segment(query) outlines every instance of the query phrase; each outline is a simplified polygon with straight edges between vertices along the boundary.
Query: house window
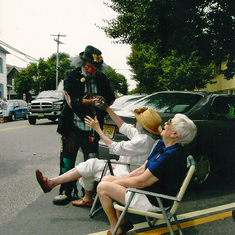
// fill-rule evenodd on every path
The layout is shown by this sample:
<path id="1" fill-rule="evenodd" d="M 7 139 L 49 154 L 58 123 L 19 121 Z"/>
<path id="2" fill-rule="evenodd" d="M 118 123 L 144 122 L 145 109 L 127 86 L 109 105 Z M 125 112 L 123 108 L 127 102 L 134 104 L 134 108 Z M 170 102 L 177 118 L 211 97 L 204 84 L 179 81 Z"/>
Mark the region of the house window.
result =
<path id="1" fill-rule="evenodd" d="M 3 60 L 0 56 L 0 73 L 3 73 Z"/>

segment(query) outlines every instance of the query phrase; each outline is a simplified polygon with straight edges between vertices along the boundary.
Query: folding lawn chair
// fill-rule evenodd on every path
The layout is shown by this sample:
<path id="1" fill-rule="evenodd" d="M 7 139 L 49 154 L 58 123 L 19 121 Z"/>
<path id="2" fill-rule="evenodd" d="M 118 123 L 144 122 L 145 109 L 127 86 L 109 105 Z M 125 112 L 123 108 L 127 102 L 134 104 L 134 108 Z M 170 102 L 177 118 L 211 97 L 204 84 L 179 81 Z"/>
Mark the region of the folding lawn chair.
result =
<path id="1" fill-rule="evenodd" d="M 121 215 L 112 234 L 112 235 L 116 235 L 116 233 L 126 213 L 126 212 L 145 216 L 150 227 L 155 225 L 157 219 L 163 219 L 165 220 L 170 231 L 170 235 L 174 235 L 174 233 L 170 222 L 172 218 L 173 217 L 177 225 L 180 235 L 182 235 L 183 234 L 179 223 L 176 214 L 177 210 L 191 179 L 195 171 L 195 162 L 192 156 L 190 155 L 187 159 L 187 166 L 189 169 L 184 180 L 180 189 L 176 197 L 155 193 L 150 192 L 133 188 L 127 188 L 127 191 L 131 191 L 131 194 L 125 206 L 121 205 L 120 205 L 116 202 L 113 203 L 113 205 L 116 210 L 122 211 Z M 161 212 L 152 212 L 129 208 L 129 206 L 135 193 L 141 193 L 147 195 L 155 196 L 158 202 Z M 169 209 L 165 209 L 162 202 L 162 198 L 168 199 L 173 201 L 172 205 Z M 149 219 L 153 217 L 153 220 Z"/>

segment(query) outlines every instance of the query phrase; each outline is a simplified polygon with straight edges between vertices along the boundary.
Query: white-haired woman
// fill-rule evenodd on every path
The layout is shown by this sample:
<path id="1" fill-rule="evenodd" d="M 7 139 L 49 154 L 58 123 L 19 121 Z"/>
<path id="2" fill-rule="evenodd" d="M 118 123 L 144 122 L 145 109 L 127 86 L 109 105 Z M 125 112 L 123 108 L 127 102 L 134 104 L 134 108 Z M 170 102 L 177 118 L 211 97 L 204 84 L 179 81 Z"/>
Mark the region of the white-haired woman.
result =
<path id="1" fill-rule="evenodd" d="M 114 176 L 105 176 L 99 185 L 97 190 L 101 203 L 110 223 L 110 229 L 107 234 L 111 235 L 113 230 L 114 229 L 118 219 L 117 213 L 112 205 L 114 199 L 124 205 L 131 193 L 125 191 L 128 187 L 137 188 L 169 195 L 175 196 L 185 176 L 187 170 L 186 163 L 187 154 L 184 150 L 183 145 L 190 143 L 196 135 L 197 129 L 193 121 L 183 114 L 176 114 L 174 118 L 165 123 L 165 127 L 161 134 L 162 138 L 158 143 L 144 164 L 139 168 L 122 178 L 118 178 Z M 137 209 L 145 209 L 151 211 L 159 211 L 158 204 L 155 197 L 147 196 L 140 194 L 135 194 L 135 195 L 130 206 Z M 121 226 L 120 227 L 116 234 L 122 235 L 125 234 Z M 169 201 L 165 200 L 163 203 L 165 207 L 170 207 Z"/>

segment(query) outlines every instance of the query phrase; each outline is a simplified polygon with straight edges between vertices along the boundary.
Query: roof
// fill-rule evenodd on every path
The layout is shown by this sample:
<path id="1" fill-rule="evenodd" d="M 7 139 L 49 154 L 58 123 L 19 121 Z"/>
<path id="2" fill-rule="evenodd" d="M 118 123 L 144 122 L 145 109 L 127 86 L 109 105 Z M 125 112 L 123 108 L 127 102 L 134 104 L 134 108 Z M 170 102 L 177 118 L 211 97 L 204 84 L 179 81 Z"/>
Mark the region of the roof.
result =
<path id="1" fill-rule="evenodd" d="M 7 54 L 9 54 L 11 53 L 6 50 L 1 46 L 0 47 L 0 51 L 1 51 Z"/>

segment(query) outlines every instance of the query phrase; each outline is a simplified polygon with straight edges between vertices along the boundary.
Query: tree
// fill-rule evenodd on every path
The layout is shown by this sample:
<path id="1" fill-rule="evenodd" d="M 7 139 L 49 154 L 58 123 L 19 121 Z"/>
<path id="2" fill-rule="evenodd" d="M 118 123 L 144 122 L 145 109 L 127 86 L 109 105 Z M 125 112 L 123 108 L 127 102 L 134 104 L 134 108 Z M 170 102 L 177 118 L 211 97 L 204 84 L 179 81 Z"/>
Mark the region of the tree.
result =
<path id="1" fill-rule="evenodd" d="M 116 72 L 111 66 L 105 65 L 104 68 L 105 68 L 103 72 L 109 78 L 110 84 L 110 85 L 115 93 L 120 94 L 126 95 L 128 91 L 128 87 L 127 80 L 124 76 Z"/>
<path id="2" fill-rule="evenodd" d="M 36 63 L 32 63 L 24 70 L 16 74 L 16 78 L 14 79 L 15 89 L 17 98 L 22 99 L 24 92 L 26 95 L 26 100 L 30 100 L 30 92 L 32 88 L 34 85 L 34 78 L 36 78 L 38 74 L 37 65 Z"/>
<path id="3" fill-rule="evenodd" d="M 44 90 L 55 90 L 56 86 L 56 54 L 54 54 L 45 61 L 42 57 L 41 59 L 40 57 L 38 65 L 35 63 L 30 65 L 24 70 L 17 74 L 17 76 L 15 79 L 15 90 L 19 99 L 22 97 L 23 93 L 25 93 L 27 97 L 27 101 L 31 99 L 31 95 L 36 95 L 40 92 Z M 128 86 L 126 78 L 123 75 L 116 73 L 116 71 L 109 66 L 105 65 L 105 70 L 104 72 L 109 79 L 111 87 L 113 88 L 115 92 L 123 95 L 127 94 L 128 90 Z M 69 55 L 65 53 L 59 53 L 59 65 L 58 82 L 64 79 L 66 73 L 68 69 L 75 67 L 71 65 L 71 60 Z"/>
<path id="4" fill-rule="evenodd" d="M 138 83 L 137 89 L 134 91 L 142 93 L 150 93 L 163 90 L 193 90 L 197 87 L 198 88 L 204 88 L 208 82 L 209 84 L 213 78 L 212 71 L 213 69 L 211 65 L 207 66 L 203 66 L 199 64 L 200 58 L 198 52 L 194 52 L 188 57 L 184 55 L 178 56 L 176 51 L 172 51 L 168 57 L 162 59 L 156 52 L 154 46 L 140 45 L 141 44 L 135 45 L 135 43 L 132 47 L 132 52 L 128 59 L 127 63 L 133 68 L 134 75 L 133 79 L 137 81 Z"/>
<path id="5" fill-rule="evenodd" d="M 38 65 L 35 63 L 30 65 L 24 70 L 17 74 L 15 81 L 15 89 L 18 98 L 22 97 L 23 93 L 26 94 L 28 101 L 31 97 L 31 95 L 36 95 L 40 92 L 44 90 L 56 90 L 56 54 L 54 54 L 46 61 L 40 57 Z M 65 53 L 59 53 L 59 77 L 58 82 L 65 77 L 66 72 L 71 66 L 70 56 Z"/>
<path id="6" fill-rule="evenodd" d="M 107 21 L 108 26 L 102 28 L 108 36 L 112 37 L 116 42 L 132 44 L 154 45 L 156 54 L 163 58 L 171 55 L 172 51 L 177 51 L 178 56 L 185 56 L 189 59 L 193 52 L 197 52 L 200 57 L 199 64 L 203 66 L 209 66 L 213 61 L 216 66 L 220 67 L 222 62 L 227 62 L 227 68 L 223 73 L 226 79 L 231 79 L 235 74 L 235 51 L 234 47 L 235 39 L 235 27 L 234 23 L 235 19 L 235 0 L 141 0 L 110 0 L 111 4 L 107 5 L 120 14 L 114 19 Z"/>

